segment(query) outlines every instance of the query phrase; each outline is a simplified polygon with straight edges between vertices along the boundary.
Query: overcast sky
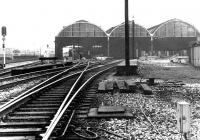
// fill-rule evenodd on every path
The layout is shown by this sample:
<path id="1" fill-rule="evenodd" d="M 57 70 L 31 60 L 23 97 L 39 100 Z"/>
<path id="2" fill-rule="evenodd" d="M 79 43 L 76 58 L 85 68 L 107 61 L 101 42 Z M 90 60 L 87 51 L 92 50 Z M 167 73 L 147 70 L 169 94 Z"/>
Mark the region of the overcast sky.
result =
<path id="1" fill-rule="evenodd" d="M 0 27 L 7 26 L 6 47 L 10 48 L 27 49 L 31 49 L 31 50 L 40 48 L 45 49 L 48 43 L 52 47 L 54 47 L 55 36 L 60 32 L 63 27 L 73 23 L 79 20 L 86 20 L 99 26 L 103 29 L 106 30 L 123 22 L 124 22 L 124 0 L 0 0 Z M 134 16 L 136 23 L 137 23 L 147 28 L 173 18 L 177 18 L 187 22 L 195 26 L 200 31 L 200 0 L 129 0 L 129 20 Z"/>

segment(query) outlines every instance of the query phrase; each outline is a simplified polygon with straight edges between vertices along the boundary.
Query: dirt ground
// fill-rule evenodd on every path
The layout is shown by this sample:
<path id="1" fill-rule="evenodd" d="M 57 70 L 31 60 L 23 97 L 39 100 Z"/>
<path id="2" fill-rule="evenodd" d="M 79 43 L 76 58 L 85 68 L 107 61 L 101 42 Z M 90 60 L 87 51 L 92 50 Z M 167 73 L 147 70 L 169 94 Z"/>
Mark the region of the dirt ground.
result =
<path id="1" fill-rule="evenodd" d="M 143 79 L 154 78 L 163 80 L 181 81 L 184 83 L 193 84 L 198 83 L 196 84 L 200 83 L 200 68 L 198 69 L 189 64 L 183 64 L 173 63 L 168 59 L 162 60 L 164 59 L 159 59 L 161 60 L 146 60 L 144 61 L 138 60 L 138 71 L 139 75 L 127 76 L 116 76 L 114 72 L 113 75 L 108 76 L 106 79 L 116 79 L 121 80 L 136 79 L 136 81 L 140 80 L 142 76 Z"/>
<path id="2" fill-rule="evenodd" d="M 200 81 L 200 67 L 199 69 L 195 68 L 189 64 L 180 64 L 172 63 L 168 60 L 150 60 L 146 61 L 139 61 L 139 67 L 140 65 L 139 73 L 145 78 L 156 78 L 166 80 L 175 80 L 182 81 L 185 83 L 199 83 Z"/>

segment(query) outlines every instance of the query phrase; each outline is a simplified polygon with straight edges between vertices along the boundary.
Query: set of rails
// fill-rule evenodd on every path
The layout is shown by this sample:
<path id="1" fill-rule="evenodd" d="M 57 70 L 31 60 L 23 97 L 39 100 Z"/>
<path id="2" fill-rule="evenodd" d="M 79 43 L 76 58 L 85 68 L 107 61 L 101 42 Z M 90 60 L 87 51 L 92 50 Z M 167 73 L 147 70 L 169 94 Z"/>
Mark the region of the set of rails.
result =
<path id="1" fill-rule="evenodd" d="M 76 110 L 76 116 L 82 117 L 84 118 L 88 109 L 90 105 L 89 103 L 92 98 L 93 94 L 95 94 L 94 89 L 93 93 L 83 95 L 82 92 L 95 77 L 102 73 L 111 69 L 116 65 L 118 61 L 114 63 L 109 63 L 104 65 L 100 64 L 95 64 L 88 63 L 86 67 L 82 63 L 81 68 L 76 65 L 74 67 L 63 70 L 57 70 L 57 72 L 52 72 L 54 76 L 32 88 L 20 95 L 4 104 L 4 105 L 0 107 L 0 115 L 1 119 L 0 128 L 0 139 L 5 139 L 55 139 L 61 136 L 66 136 L 63 133 L 67 132 L 69 122 L 67 121 L 73 113 L 74 111 L 82 101 L 80 102 L 83 96 L 87 96 L 88 100 L 84 100 L 83 108 L 79 110 Z M 88 89 L 92 91 L 92 87 Z M 59 125 L 62 124 L 62 126 Z"/>
<path id="2" fill-rule="evenodd" d="M 25 87 L 26 91 L 28 89 L 32 89 L 33 86 L 34 88 L 34 84 L 30 86 L 29 85 L 28 83 L 31 82 L 37 81 L 41 81 L 41 82 L 46 80 L 51 77 L 67 69 L 69 73 L 73 73 L 77 71 L 78 71 L 86 65 L 83 62 L 82 64 L 74 65 L 73 69 L 72 66 L 66 66 L 50 69 L 42 70 L 28 73 L 16 75 L 14 76 L 10 76 L 2 78 L 0 78 L 0 90 L 3 91 L 8 91 L 12 89 L 16 89 L 21 87 L 23 90 Z M 17 96 L 23 91 L 20 92 L 20 93 L 12 95 L 11 93 L 8 98 L 7 98 L 3 101 L 0 104 L 1 106 L 10 100 L 11 100 Z M 4 93 L 0 93 L 2 94 Z M 3 96 L 5 95 L 1 95 Z"/>
<path id="3" fill-rule="evenodd" d="M 146 79 L 140 75 L 135 76 L 132 80 L 136 84 L 133 91 L 117 89 L 113 89 L 113 93 L 98 91 L 98 85 L 116 72 L 115 66 L 121 61 L 114 61 L 112 62 L 99 62 L 101 63 L 91 62 L 79 63 L 71 67 L 65 67 L 46 70 L 13 76 L 7 77 L 11 82 L 17 77 L 28 79 L 27 77 L 39 79 L 43 77 L 47 78 L 44 81 L 22 93 L 20 95 L 10 99 L 1 106 L 0 107 L 0 140 L 8 139 L 23 140 L 27 139 L 32 140 L 58 140 L 67 139 L 72 140 L 81 139 L 79 140 L 91 139 L 98 140 L 106 138 L 103 136 L 106 134 L 107 139 L 121 139 L 125 140 L 134 139 L 145 139 L 149 136 L 150 139 L 156 139 L 163 140 L 167 138 L 176 139 L 182 137 L 178 131 L 173 131 L 176 127 L 176 120 L 174 112 L 166 112 L 167 106 L 171 107 L 170 110 L 174 110 L 174 103 L 171 101 L 172 93 L 179 95 L 178 91 L 184 90 L 184 84 L 180 81 L 164 81 L 161 79 L 156 79 L 152 84 L 150 79 Z M 104 106 L 112 106 L 119 105 L 122 107 L 129 106 L 131 109 L 132 116 L 128 118 L 126 116 L 116 119 L 114 117 L 110 117 L 111 119 L 90 118 L 89 114 L 92 108 Z M 153 95 L 142 95 L 149 93 L 153 91 Z M 167 128 L 160 129 L 163 124 Z M 114 82 L 119 82 L 118 89 L 120 86 L 120 80 Z M 120 127 L 120 123 L 124 128 L 122 130 Z M 114 127 L 110 126 L 113 122 Z M 150 85 L 148 88 L 144 85 L 145 85 Z M 136 126 L 142 127 L 137 129 Z M 166 117 L 162 115 L 166 113 Z M 131 132 L 135 132 L 132 136 Z"/>

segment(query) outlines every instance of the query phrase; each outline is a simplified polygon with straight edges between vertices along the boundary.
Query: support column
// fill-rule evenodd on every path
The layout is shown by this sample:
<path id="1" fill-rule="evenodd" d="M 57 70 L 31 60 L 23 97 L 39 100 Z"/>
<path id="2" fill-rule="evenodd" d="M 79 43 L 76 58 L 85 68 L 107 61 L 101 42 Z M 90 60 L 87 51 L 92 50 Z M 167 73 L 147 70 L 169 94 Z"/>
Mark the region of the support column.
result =
<path id="1" fill-rule="evenodd" d="M 110 48 L 109 35 L 107 38 L 107 54 L 109 58 L 110 56 Z"/>
<path id="2" fill-rule="evenodd" d="M 150 52 L 151 57 L 153 54 L 154 56 L 153 51 L 153 37 L 151 35 L 151 52 L 150 50 L 151 54 Z"/>

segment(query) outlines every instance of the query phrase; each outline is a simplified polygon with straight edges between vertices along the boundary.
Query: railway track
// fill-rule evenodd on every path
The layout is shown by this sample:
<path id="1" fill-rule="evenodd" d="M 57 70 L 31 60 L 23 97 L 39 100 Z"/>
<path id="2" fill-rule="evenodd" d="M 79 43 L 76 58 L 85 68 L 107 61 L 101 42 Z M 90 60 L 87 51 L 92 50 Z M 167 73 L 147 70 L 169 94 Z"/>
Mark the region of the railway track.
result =
<path id="1" fill-rule="evenodd" d="M 68 75 L 79 71 L 85 67 L 85 66 L 84 62 L 83 64 L 79 64 L 75 65 L 72 67 L 68 67 L 58 68 L 40 71 L 23 74 L 15 76 L 11 76 L 4 79 L 3 78 L 3 83 L 5 84 L 0 85 L 0 88 L 2 92 L 1 95 L 5 98 L 1 99 L 0 107 L 1 106 L 3 106 L 5 104 L 9 103 L 9 101 L 14 99 L 17 97 L 18 99 L 18 96 L 21 97 L 21 94 L 26 94 L 49 83 L 49 81 L 53 81 L 54 80 L 60 76 Z M 5 83 L 5 79 L 9 79 L 10 83 Z M 12 90 L 17 91 L 12 93 Z M 8 93 L 6 92 L 9 92 L 9 95 L 5 95 Z M 36 82 L 37 84 L 39 80 L 39 84 L 36 85 Z M 18 78 L 19 76 L 21 78 Z M 16 79 L 17 77 L 17 80 L 14 79 Z M 0 81 L 2 80 L 1 78 Z M 3 96 L 7 96 L 5 97 Z M 24 77 L 26 78 L 23 78 Z M 29 84 L 30 83 L 32 84 Z M 18 89 L 20 90 L 17 90 Z"/>
<path id="2" fill-rule="evenodd" d="M 17 86 L 22 83 L 28 83 L 26 82 L 30 81 L 40 78 L 44 78 L 42 77 L 48 78 L 52 76 L 57 74 L 58 73 L 70 68 L 70 66 L 66 66 L 62 67 L 56 68 L 44 70 L 33 72 L 22 74 L 17 75 L 13 76 L 3 77 L 5 78 L 0 78 L 0 90 L 2 89 L 9 88 L 15 86 Z M 84 64 L 83 64 L 78 67 L 78 64 L 77 66 L 73 68 L 73 70 L 78 69 L 80 66 L 80 68 L 84 66 Z M 70 71 L 72 71 L 71 69 Z"/>
<path id="3" fill-rule="evenodd" d="M 50 77 L 68 69 L 68 73 L 67 74 L 73 73 L 79 71 L 85 67 L 86 63 L 87 62 L 82 62 L 84 63 L 79 63 L 76 65 L 71 69 L 71 66 L 67 66 L 61 67 L 50 69 L 37 71 L 23 74 L 16 75 L 14 76 L 10 76 L 2 78 L 0 78 L 0 90 L 3 90 L 7 88 L 11 88 L 16 87 L 21 84 L 25 83 L 29 83 L 27 82 L 43 78 L 47 79 L 50 78 Z M 90 66 L 90 67 L 100 64 L 97 62 L 98 63 L 93 62 Z"/>
<path id="4" fill-rule="evenodd" d="M 55 132 L 54 128 L 58 126 L 57 125 L 61 118 L 66 117 L 64 118 L 69 118 L 70 115 L 76 107 L 79 102 L 78 97 L 82 96 L 80 93 L 83 89 L 94 77 L 90 78 L 93 74 L 94 75 L 99 71 L 105 70 L 104 69 L 109 66 L 100 65 L 93 68 L 86 69 L 82 72 L 78 72 L 65 76 L 61 75 L 61 76 L 57 75 L 57 78 L 51 78 L 48 83 L 38 86 L 37 90 L 33 89 L 17 98 L 11 101 L 4 106 L 0 108 L 0 115 L 1 119 L 0 128 L 0 139 L 45 139 L 51 136 L 52 132 Z M 86 116 L 80 113 L 80 117 L 84 117 Z M 59 133 L 62 133 L 62 129 L 59 129 Z M 88 96 L 89 100 L 93 96 Z M 89 102 L 85 104 L 89 105 Z M 59 121 L 56 123 L 54 122 Z M 55 138 L 55 136 L 52 137 Z"/>

